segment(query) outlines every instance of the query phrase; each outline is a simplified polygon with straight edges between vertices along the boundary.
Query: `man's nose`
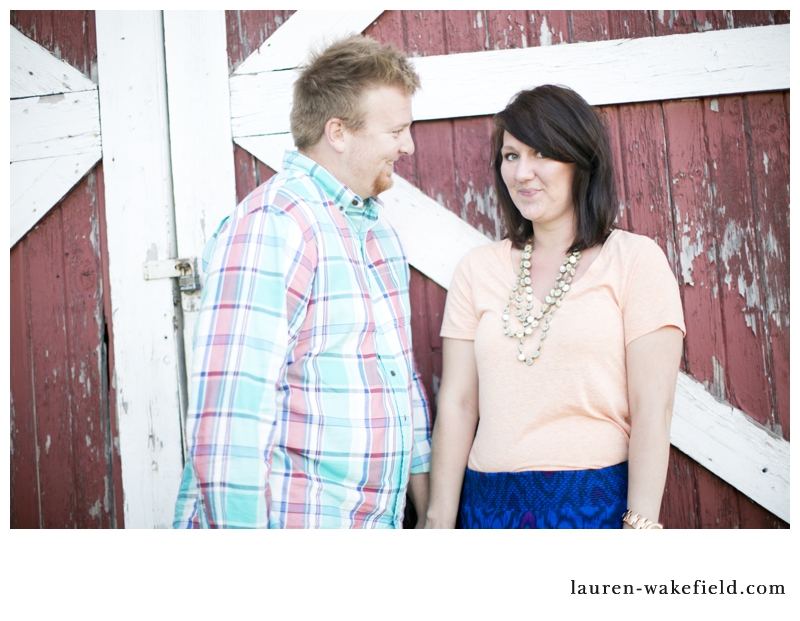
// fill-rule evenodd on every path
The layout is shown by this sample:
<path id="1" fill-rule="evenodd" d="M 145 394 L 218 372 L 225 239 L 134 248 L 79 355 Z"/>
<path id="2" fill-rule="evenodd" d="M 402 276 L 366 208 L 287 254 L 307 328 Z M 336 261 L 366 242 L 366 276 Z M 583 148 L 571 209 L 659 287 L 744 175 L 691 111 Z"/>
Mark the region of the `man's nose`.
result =
<path id="1" fill-rule="evenodd" d="M 415 151 L 415 147 L 411 132 L 409 127 L 404 134 L 405 138 L 401 145 L 401 153 L 407 155 L 412 155 Z"/>

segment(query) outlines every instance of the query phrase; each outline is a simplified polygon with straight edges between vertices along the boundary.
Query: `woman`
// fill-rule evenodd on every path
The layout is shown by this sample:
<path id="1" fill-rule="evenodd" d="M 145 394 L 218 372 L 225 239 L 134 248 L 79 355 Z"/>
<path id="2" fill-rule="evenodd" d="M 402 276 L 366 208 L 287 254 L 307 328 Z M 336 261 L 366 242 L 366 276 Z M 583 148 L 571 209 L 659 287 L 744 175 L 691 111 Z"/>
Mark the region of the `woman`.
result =
<path id="1" fill-rule="evenodd" d="M 494 120 L 493 155 L 495 184 L 508 232 L 507 239 L 472 250 L 460 261 L 449 290 L 442 329 L 444 364 L 432 449 L 431 494 L 426 523 L 427 528 L 453 528 L 459 515 L 462 528 L 616 528 L 625 527 L 657 528 L 668 460 L 670 420 L 685 330 L 678 287 L 663 252 L 651 239 L 613 228 L 617 204 L 610 144 L 599 116 L 579 95 L 567 88 L 547 85 L 520 92 Z"/>

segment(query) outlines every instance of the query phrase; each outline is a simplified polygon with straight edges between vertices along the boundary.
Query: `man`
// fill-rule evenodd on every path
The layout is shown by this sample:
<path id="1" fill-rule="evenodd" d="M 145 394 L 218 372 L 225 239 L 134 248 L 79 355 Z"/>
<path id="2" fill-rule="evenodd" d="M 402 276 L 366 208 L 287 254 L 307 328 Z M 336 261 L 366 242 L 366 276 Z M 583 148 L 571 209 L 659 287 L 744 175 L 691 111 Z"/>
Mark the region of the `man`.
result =
<path id="1" fill-rule="evenodd" d="M 186 428 L 189 452 L 175 514 L 175 527 L 360 528 L 401 528 L 407 489 L 419 516 L 426 513 L 430 446 L 428 405 L 412 359 L 408 289 L 409 271 L 397 234 L 379 216 L 382 206 L 376 195 L 392 186 L 393 163 L 413 151 L 410 98 L 419 86 L 419 78 L 402 52 L 359 35 L 340 41 L 313 57 L 295 82 L 291 126 L 298 152 L 286 152 L 283 171 L 255 190 L 224 220 L 203 253 L 207 278 L 195 334 L 190 409 Z"/>

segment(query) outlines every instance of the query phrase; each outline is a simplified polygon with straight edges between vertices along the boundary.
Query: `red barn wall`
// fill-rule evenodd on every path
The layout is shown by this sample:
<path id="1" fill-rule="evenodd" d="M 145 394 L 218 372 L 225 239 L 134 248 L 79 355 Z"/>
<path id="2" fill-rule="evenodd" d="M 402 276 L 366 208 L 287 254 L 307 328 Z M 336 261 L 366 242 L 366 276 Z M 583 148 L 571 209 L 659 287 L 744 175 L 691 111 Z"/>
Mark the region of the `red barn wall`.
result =
<path id="1" fill-rule="evenodd" d="M 10 526 L 14 528 L 102 528 L 123 526 L 122 492 L 113 390 L 109 381 L 113 352 L 107 283 L 102 165 L 98 165 L 10 251 L 11 466 L 10 471 Z M 91 78 L 96 69 L 97 54 L 93 11 L 10 11 L 11 25 Z"/>
<path id="2" fill-rule="evenodd" d="M 687 325 L 683 369 L 757 421 L 789 440 L 789 196 L 789 91 L 602 107 L 602 112 L 613 141 L 621 206 L 618 225 L 654 238 L 665 251 L 680 283 Z M 96 167 L 11 250 L 11 527 L 122 527 L 122 494 L 113 389 L 113 334 L 111 330 L 101 164 Z M 386 11 L 366 32 L 382 42 L 392 42 L 413 57 L 608 39 L 643 37 L 789 22 L 789 11 Z M 419 122 L 411 127 L 418 151 L 398 163 L 397 173 L 490 237 L 499 239 L 503 233 L 489 171 L 490 116 Z M 781 528 L 786 524 L 673 447 L 662 513 L 663 522 L 671 528 Z M 92 78 L 96 61 L 94 15 L 91 11 L 12 11 L 10 24 Z M 439 331 L 446 291 L 412 269 L 411 296 L 416 360 L 434 407 L 442 365 Z M 227 11 L 229 66 L 233 70 L 289 17 L 293 11 Z M 242 149 L 235 147 L 237 194 L 240 199 L 275 173 Z"/>
<path id="3" fill-rule="evenodd" d="M 683 370 L 705 384 L 712 393 L 743 410 L 755 420 L 789 440 L 788 235 L 789 91 L 601 107 L 613 142 L 620 201 L 619 226 L 654 238 L 666 253 L 680 284 L 687 324 Z M 626 38 L 634 38 L 783 23 L 790 21 L 787 11 L 386 11 L 365 32 L 380 41 L 391 42 L 413 57 Z M 490 116 L 417 122 L 412 127 L 417 153 L 396 163 L 397 173 L 493 239 L 503 234 L 489 167 Z M 786 524 L 673 447 L 662 513 L 664 523 L 671 528 L 776 528 Z M 442 367 L 440 325 L 447 291 L 412 269 L 411 295 L 415 357 L 429 395 L 436 397 Z M 227 11 L 228 41 L 231 72 L 291 15 L 291 11 Z M 275 173 L 236 146 L 237 193 L 240 199 Z"/>

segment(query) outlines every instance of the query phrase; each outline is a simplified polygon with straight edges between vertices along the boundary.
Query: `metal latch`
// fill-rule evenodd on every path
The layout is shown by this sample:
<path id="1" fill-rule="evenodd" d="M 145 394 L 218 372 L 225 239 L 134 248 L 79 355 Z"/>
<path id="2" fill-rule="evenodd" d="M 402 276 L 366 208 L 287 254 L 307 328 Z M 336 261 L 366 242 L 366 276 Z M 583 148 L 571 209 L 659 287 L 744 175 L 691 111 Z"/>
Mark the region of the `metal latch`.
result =
<path id="1" fill-rule="evenodd" d="M 149 261 L 144 263 L 144 276 L 145 280 L 149 280 L 165 278 L 178 278 L 180 290 L 186 292 L 192 292 L 201 290 L 200 278 L 197 269 L 197 262 L 195 257 L 190 258 L 182 258 L 170 259 L 162 261 Z"/>

